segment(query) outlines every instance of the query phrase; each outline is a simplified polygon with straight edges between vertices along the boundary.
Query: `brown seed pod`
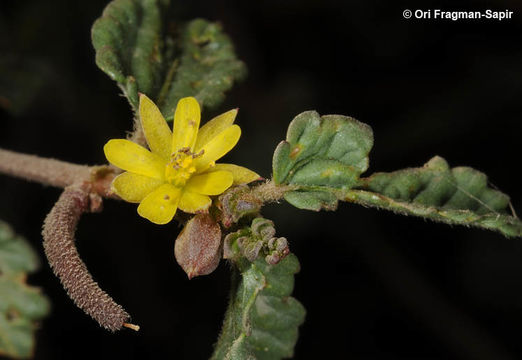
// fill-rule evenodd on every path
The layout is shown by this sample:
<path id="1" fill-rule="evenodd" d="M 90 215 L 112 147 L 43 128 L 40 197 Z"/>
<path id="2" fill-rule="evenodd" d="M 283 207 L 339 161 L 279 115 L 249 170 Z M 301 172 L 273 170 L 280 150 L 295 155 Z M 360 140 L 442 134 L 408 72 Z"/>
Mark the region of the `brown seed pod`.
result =
<path id="1" fill-rule="evenodd" d="M 215 270 L 219 264 L 222 255 L 221 238 L 221 231 L 220 227 L 210 214 L 198 214 L 189 220 L 175 242 L 175 256 L 178 263 L 187 274 L 190 279 L 196 276 L 205 275 L 209 274 Z"/>
<path id="2" fill-rule="evenodd" d="M 47 258 L 52 269 L 75 304 L 105 328 L 113 332 L 120 329 L 124 326 L 133 328 L 133 324 L 127 324 L 130 315 L 96 284 L 86 266 L 80 258 L 75 245 L 74 235 L 79 220 L 82 214 L 90 210 L 90 200 L 87 192 L 78 187 L 68 187 L 63 192 L 44 222 L 42 234 L 44 239 L 43 244 Z"/>

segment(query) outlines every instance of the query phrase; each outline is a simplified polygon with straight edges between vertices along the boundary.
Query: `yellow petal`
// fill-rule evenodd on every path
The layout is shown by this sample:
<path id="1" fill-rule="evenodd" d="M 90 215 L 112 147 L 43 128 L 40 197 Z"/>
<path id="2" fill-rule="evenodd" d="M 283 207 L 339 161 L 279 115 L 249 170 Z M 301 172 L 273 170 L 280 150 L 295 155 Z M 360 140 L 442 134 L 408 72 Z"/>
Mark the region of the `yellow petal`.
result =
<path id="1" fill-rule="evenodd" d="M 232 164 L 228 164 L 220 163 L 209 169 L 206 173 L 217 171 L 226 171 L 230 172 L 233 176 L 233 185 L 246 184 L 256 180 L 260 180 L 261 176 L 253 171 L 250 170 L 244 167 L 239 166 Z"/>
<path id="2" fill-rule="evenodd" d="M 132 202 L 141 202 L 146 196 L 164 183 L 162 180 L 160 180 L 137 174 L 128 172 L 124 172 L 114 179 L 111 185 L 112 191 L 125 201 Z"/>
<path id="3" fill-rule="evenodd" d="M 196 175 L 190 178 L 185 187 L 186 190 L 188 191 L 206 195 L 217 195 L 222 193 L 232 185 L 233 181 L 233 176 L 230 172 L 226 171 L 216 171 L 198 175 Z"/>
<path id="4" fill-rule="evenodd" d="M 241 129 L 236 125 L 232 125 L 210 140 L 203 148 L 203 152 L 202 156 L 195 158 L 194 162 L 199 172 L 202 171 L 210 166 L 212 163 L 220 158 L 230 151 L 237 143 L 241 134 Z"/>
<path id="5" fill-rule="evenodd" d="M 196 154 L 200 150 L 213 138 L 229 127 L 233 124 L 238 112 L 238 109 L 234 109 L 217 116 L 209 121 L 200 128 L 198 132 L 196 143 L 194 147 Z"/>
<path id="6" fill-rule="evenodd" d="M 195 193 L 188 191 L 185 189 L 181 197 L 179 204 L 179 208 L 183 211 L 189 213 L 194 213 L 205 210 L 209 208 L 211 204 L 211 200 L 208 196 Z"/>
<path id="7" fill-rule="evenodd" d="M 113 139 L 105 144 L 104 149 L 105 156 L 110 163 L 124 170 L 138 174 L 151 177 L 157 179 L 163 179 L 166 162 L 161 157 L 134 143 L 128 140 L 122 139 Z"/>
<path id="8" fill-rule="evenodd" d="M 175 111 L 174 120 L 172 146 L 172 153 L 176 153 L 179 149 L 187 147 L 193 149 L 196 139 L 200 122 L 200 107 L 197 101 L 194 97 L 186 97 L 179 100 Z"/>
<path id="9" fill-rule="evenodd" d="M 139 111 L 140 119 L 149 147 L 153 153 L 155 153 L 165 158 L 169 158 L 171 154 L 172 142 L 172 134 L 169 127 L 157 106 L 145 95 L 141 94 L 140 97 Z"/>
<path id="10" fill-rule="evenodd" d="M 168 184 L 164 184 L 145 197 L 138 207 L 138 214 L 156 224 L 165 224 L 171 221 L 176 212 L 180 198 L 181 193 L 181 189 Z"/>

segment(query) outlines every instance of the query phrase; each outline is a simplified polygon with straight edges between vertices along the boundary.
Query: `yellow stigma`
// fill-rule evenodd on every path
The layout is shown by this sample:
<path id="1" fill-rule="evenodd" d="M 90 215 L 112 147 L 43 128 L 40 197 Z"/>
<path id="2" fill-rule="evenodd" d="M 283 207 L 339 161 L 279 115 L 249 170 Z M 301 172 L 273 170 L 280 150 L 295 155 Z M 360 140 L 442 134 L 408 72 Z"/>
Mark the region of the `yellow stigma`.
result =
<path id="1" fill-rule="evenodd" d="M 165 171 L 165 178 L 168 182 L 177 187 L 181 187 L 185 185 L 185 184 L 196 171 L 196 167 L 194 166 L 193 159 L 203 154 L 201 153 L 195 154 L 191 153 L 189 148 L 182 148 L 172 155 L 170 161 L 167 163 Z"/>

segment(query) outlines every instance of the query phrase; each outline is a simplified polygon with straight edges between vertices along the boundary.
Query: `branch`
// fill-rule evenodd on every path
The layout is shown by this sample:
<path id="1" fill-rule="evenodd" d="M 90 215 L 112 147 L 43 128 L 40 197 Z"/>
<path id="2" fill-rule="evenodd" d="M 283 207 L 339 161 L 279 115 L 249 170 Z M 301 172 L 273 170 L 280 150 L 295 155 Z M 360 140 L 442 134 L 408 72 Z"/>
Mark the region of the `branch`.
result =
<path id="1" fill-rule="evenodd" d="M 221 215 L 223 226 L 229 227 L 238 222 L 243 216 L 258 214 L 262 206 L 267 203 L 277 202 L 282 199 L 286 192 L 297 189 L 295 185 L 278 185 L 271 181 L 268 181 L 251 187 L 244 185 L 233 187 L 228 190 L 219 197 L 219 207 L 222 213 Z"/>
<path id="2" fill-rule="evenodd" d="M 90 179 L 92 168 L 87 166 L 74 164 L 53 159 L 42 158 L 32 155 L 18 153 L 8 150 L 0 149 L 0 172 L 12 176 L 47 185 L 64 188 L 75 183 L 82 182 Z"/>
<path id="3" fill-rule="evenodd" d="M 264 203 L 271 203 L 280 201 L 284 196 L 285 193 L 294 190 L 298 188 L 298 186 L 292 185 L 280 185 L 276 184 L 272 181 L 269 180 L 256 186 L 251 188 L 251 191 L 243 196 L 243 200 L 248 201 L 258 201 Z"/>
<path id="4" fill-rule="evenodd" d="M 110 190 L 111 183 L 118 171 L 110 166 L 86 166 L 0 149 L 0 173 L 65 189 L 45 220 L 42 233 L 44 240 L 43 245 L 50 266 L 75 304 L 105 328 L 111 331 L 120 330 L 123 326 L 136 330 L 140 327 L 128 323 L 130 315 L 97 285 L 77 251 L 74 237 L 77 225 L 82 213 L 101 210 L 102 198 L 117 198 Z M 293 185 L 278 185 L 268 181 L 251 187 L 245 185 L 231 189 L 220 197 L 223 204 L 224 223 L 230 225 L 246 214 L 255 213 L 266 203 L 279 201 L 287 191 L 295 189 Z M 140 133 L 138 128 L 135 135 Z"/>
<path id="5" fill-rule="evenodd" d="M 88 192 L 75 186 L 66 188 L 45 220 L 42 233 L 44 240 L 43 244 L 45 252 L 52 269 L 75 304 L 105 328 L 111 331 L 119 330 L 124 326 L 133 328 L 133 324 L 126 324 L 131 316 L 107 294 L 99 286 L 93 279 L 84 263 L 81 259 L 76 248 L 74 237 L 77 225 L 82 214 L 89 211 L 92 205 L 90 200 L 91 196 Z"/>
<path id="6" fill-rule="evenodd" d="M 93 166 L 79 165 L 63 161 L 31 155 L 0 149 L 0 173 L 27 180 L 43 184 L 61 188 L 65 188 L 72 185 L 80 186 L 84 191 L 106 198 L 120 199 L 116 195 L 111 193 L 110 186 L 115 176 L 119 173 L 117 169 L 107 165 Z"/>
<path id="7" fill-rule="evenodd" d="M 79 165 L 54 159 L 46 158 L 0 149 L 0 173 L 47 185 L 63 188 L 73 185 L 82 185 L 83 189 L 106 198 L 120 199 L 110 192 L 110 184 L 117 173 L 116 169 L 109 166 L 93 166 Z M 265 203 L 276 202 L 280 200 L 287 191 L 295 190 L 299 186 L 287 185 L 277 185 L 271 180 L 250 188 L 244 186 L 240 192 L 242 201 L 253 203 L 261 206 Z M 143 133 L 140 127 L 136 127 L 131 140 L 140 143 L 140 139 Z M 235 187 L 228 191 L 236 192 Z M 136 126 L 140 124 L 136 122 Z"/>

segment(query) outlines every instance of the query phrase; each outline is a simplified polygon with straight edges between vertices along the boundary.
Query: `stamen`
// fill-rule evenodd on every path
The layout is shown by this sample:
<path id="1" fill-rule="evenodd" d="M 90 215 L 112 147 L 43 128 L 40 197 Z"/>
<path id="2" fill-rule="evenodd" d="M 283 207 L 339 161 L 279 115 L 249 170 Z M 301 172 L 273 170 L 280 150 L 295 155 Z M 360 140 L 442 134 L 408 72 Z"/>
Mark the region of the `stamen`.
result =
<path id="1" fill-rule="evenodd" d="M 192 153 L 189 147 L 183 147 L 178 150 L 175 154 L 172 154 L 171 159 L 167 165 L 165 172 L 165 176 L 168 182 L 176 186 L 180 187 L 185 185 L 185 184 L 196 171 L 196 168 L 193 164 L 193 159 L 202 155 L 204 152 L 203 150 L 196 154 Z"/>
<path id="2" fill-rule="evenodd" d="M 204 154 L 204 150 L 203 148 L 200 152 L 193 154 L 192 153 L 192 158 L 194 159 L 203 155 Z"/>

